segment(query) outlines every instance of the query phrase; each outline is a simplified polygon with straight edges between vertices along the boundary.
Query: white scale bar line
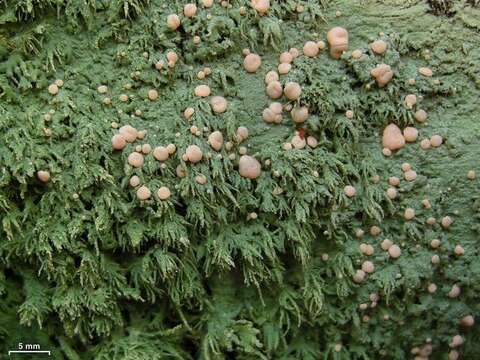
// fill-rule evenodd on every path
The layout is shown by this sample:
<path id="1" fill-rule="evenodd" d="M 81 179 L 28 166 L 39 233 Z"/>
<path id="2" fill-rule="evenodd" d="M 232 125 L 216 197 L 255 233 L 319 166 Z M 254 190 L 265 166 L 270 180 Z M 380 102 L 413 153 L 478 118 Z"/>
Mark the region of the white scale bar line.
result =
<path id="1" fill-rule="evenodd" d="M 20 350 L 16 351 L 9 351 L 9 355 L 17 353 L 17 354 L 26 353 L 36 353 L 52 355 L 50 351 L 32 350 L 25 350 L 23 351 Z"/>

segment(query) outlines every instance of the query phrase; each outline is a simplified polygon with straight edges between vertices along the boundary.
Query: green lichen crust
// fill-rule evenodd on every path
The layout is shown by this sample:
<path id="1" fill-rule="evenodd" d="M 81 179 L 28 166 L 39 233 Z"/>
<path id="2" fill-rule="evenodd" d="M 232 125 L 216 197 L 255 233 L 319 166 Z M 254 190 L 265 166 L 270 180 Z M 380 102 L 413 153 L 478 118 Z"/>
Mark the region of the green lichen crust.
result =
<path id="1" fill-rule="evenodd" d="M 38 343 L 56 359 L 142 360 L 147 359 L 449 359 L 458 352 L 462 360 L 479 358 L 480 276 L 479 260 L 480 196 L 478 179 L 466 174 L 479 171 L 480 11 L 475 1 L 272 1 L 267 14 L 261 17 L 246 0 L 215 3 L 208 9 L 199 0 L 194 18 L 183 16 L 184 1 L 142 0 L 6 0 L 0 3 L 0 359 L 21 342 Z M 265 91 L 265 73 L 278 67 L 279 54 L 308 41 L 326 41 L 327 31 L 336 25 L 349 30 L 349 48 L 338 61 L 330 56 L 328 46 L 312 58 L 300 55 L 279 82 L 297 81 L 303 89 L 299 101 L 270 100 Z M 387 157 L 382 154 L 381 133 L 390 122 L 402 128 L 416 126 L 419 138 Z M 261 113 L 272 101 L 308 106 L 310 116 L 304 124 L 295 124 L 285 110 L 281 124 L 266 124 Z M 176 150 L 164 163 L 147 154 L 141 168 L 128 165 L 128 155 L 147 142 L 153 148 L 175 143 Z M 114 123 L 146 131 L 146 136 L 115 152 L 110 141 L 118 131 Z M 253 180 L 241 176 L 237 166 L 244 151 L 261 162 L 262 174 Z M 369 73 L 381 62 L 391 66 L 395 77 L 381 89 Z M 296 132 L 317 138 L 318 146 L 284 150 Z M 242 49 L 261 55 L 262 64 L 254 74 L 244 71 Z M 149 199 L 141 201 L 129 181 L 134 174 L 152 193 Z M 205 156 L 195 165 L 181 157 L 189 145 L 197 145 Z M 215 113 L 209 103 L 212 96 L 223 96 L 229 104 L 225 113 Z M 218 153 L 207 142 L 209 133 L 220 130 L 225 141 Z M 422 150 L 419 140 L 441 134 L 443 145 Z M 368 44 L 380 38 L 388 44 L 385 55 L 375 55 Z M 394 175 L 400 179 L 395 200 L 387 197 L 388 179 Z M 380 246 L 388 238 L 401 249 L 400 257 L 393 257 Z M 405 181 L 401 166 L 408 162 L 418 175 L 414 181 Z M 178 14 L 182 25 L 175 31 L 166 26 L 169 14 Z M 212 95 L 204 99 L 194 95 L 197 85 L 209 85 Z M 375 270 L 356 283 L 356 271 L 368 268 L 372 263 Z M 416 94 L 417 103 L 412 110 L 403 102 L 407 94 Z M 427 121 L 419 124 L 413 115 L 420 108 L 428 113 Z M 240 142 L 235 133 L 240 126 L 248 128 L 249 137 Z M 159 187 L 167 187 L 172 195 L 161 201 L 156 194 Z M 57 78 L 63 80 L 54 96 L 47 89 Z M 476 321 L 473 326 L 460 325 L 461 319 L 470 314 Z M 167 52 L 175 51 L 179 60 L 170 68 Z M 419 67 L 433 69 L 433 77 L 418 75 Z M 50 179 L 44 183 L 37 178 L 38 171 L 48 171 Z M 199 80 L 196 73 L 209 66 L 212 73 Z M 404 219 L 407 207 L 416 210 L 414 219 Z M 355 196 L 346 196 L 344 186 L 355 186 Z M 446 228 L 440 221 L 448 215 L 454 222 Z M 464 344 L 453 347 L 454 336 L 461 335 Z M 188 106 L 195 110 L 188 121 L 183 113 Z M 370 256 L 360 250 L 369 244 L 374 251 Z M 351 56 L 356 48 L 364 53 L 358 60 Z M 159 97 L 150 101 L 148 94 L 154 88 Z M 433 239 L 441 240 L 438 248 L 430 246 Z M 186 177 L 176 175 L 179 165 Z M 96 90 L 106 84 L 106 92 Z"/>

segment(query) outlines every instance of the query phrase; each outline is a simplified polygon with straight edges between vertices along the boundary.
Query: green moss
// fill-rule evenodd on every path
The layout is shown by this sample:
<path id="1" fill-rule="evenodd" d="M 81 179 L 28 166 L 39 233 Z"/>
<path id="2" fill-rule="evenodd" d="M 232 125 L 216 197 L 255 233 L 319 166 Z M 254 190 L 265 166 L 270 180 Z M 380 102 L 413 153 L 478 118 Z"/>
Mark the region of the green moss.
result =
<path id="1" fill-rule="evenodd" d="M 446 359 L 451 337 L 460 332 L 466 341 L 460 350 L 463 359 L 474 359 L 480 351 L 475 335 L 479 324 L 467 331 L 457 325 L 463 315 L 480 316 L 478 249 L 480 206 L 478 180 L 467 180 L 467 171 L 478 167 L 480 126 L 477 122 L 480 64 L 473 6 L 459 7 L 451 18 L 430 14 L 428 2 L 362 1 L 274 1 L 268 16 L 256 16 L 247 1 L 233 1 L 228 9 L 217 3 L 208 11 L 200 6 L 196 17 L 182 20 L 181 31 L 170 31 L 164 22 L 168 13 L 181 13 L 184 2 L 144 1 L 7 1 L 1 13 L 0 48 L 0 154 L 0 354 L 28 341 L 53 351 L 55 359 L 351 359 L 408 359 L 411 348 L 432 340 L 434 359 Z M 264 124 L 260 113 L 271 102 L 265 94 L 264 75 L 277 66 L 279 53 L 308 40 L 325 40 L 327 30 L 342 25 L 349 30 L 350 50 L 339 60 L 332 60 L 325 49 L 316 59 L 299 57 L 281 82 L 296 81 L 302 84 L 300 103 L 309 106 L 311 116 L 303 128 L 320 141 L 315 149 L 283 151 L 282 144 L 290 140 L 296 127 L 286 112 L 281 125 Z M 187 145 L 198 144 L 205 154 L 210 151 L 204 136 L 192 136 L 189 129 L 193 125 L 221 131 L 232 142 L 238 126 L 248 126 L 250 137 L 242 144 L 261 161 L 271 160 L 256 181 L 241 178 L 227 151 L 193 166 L 180 159 Z M 417 125 L 421 139 L 440 133 L 446 142 L 439 149 L 420 150 L 418 143 L 408 145 L 389 158 L 382 156 L 379 141 L 382 128 L 391 121 L 402 127 L 414 124 L 413 112 L 402 103 L 408 93 L 418 94 L 419 106 L 429 112 L 428 123 Z M 120 152 L 111 151 L 112 121 L 148 130 L 145 141 L 154 146 L 175 143 L 178 151 L 163 167 L 149 155 L 141 170 L 125 166 L 128 155 L 139 142 Z M 167 201 L 138 201 L 127 180 L 135 173 L 153 191 L 167 185 L 174 195 Z M 355 232 L 361 228 L 366 234 L 360 242 L 374 245 L 375 272 L 359 285 L 351 278 L 366 258 L 360 253 Z M 193 88 L 203 82 L 228 99 L 229 109 L 223 114 L 213 114 L 207 100 L 194 97 Z M 398 200 L 390 201 L 385 197 L 388 176 L 402 177 L 400 165 L 408 161 L 420 175 L 414 182 L 401 181 Z M 380 90 L 370 75 L 370 70 L 384 61 L 396 72 L 388 86 Z M 246 74 L 241 64 L 243 47 L 262 55 L 262 68 L 255 74 Z M 156 70 L 153 65 L 171 49 L 180 56 L 175 69 Z M 385 237 L 402 246 L 402 256 L 394 261 L 378 246 Z M 449 215 L 455 220 L 450 229 L 424 225 L 427 218 Z M 367 45 L 379 37 L 388 43 L 388 52 L 381 58 L 372 54 Z M 46 87 L 58 77 L 65 82 L 57 96 L 48 95 Z M 381 296 L 376 307 L 359 310 L 373 292 Z M 49 170 L 53 179 L 45 185 L 34 176 L 41 169 Z M 434 78 L 417 77 L 417 68 L 429 65 L 434 71 Z M 402 217 L 405 207 L 415 208 L 417 218 L 407 223 Z M 449 299 L 446 295 L 454 283 L 463 288 L 459 298 Z M 355 185 L 358 196 L 349 200 L 343 193 L 344 185 Z M 200 82 L 195 75 L 207 65 L 213 74 Z M 157 88 L 160 98 L 153 103 L 145 96 L 150 88 Z M 190 123 L 181 114 L 188 105 L 196 110 Z M 381 226 L 382 234 L 374 238 L 367 233 L 372 224 Z M 432 238 L 441 238 L 442 247 L 434 252 L 429 245 Z M 359 48 L 365 53 L 361 60 L 351 59 L 350 51 Z M 462 243 L 466 255 L 455 258 L 453 248 Z M 177 164 L 187 168 L 186 178 L 176 177 Z M 431 266 L 430 259 L 435 252 L 441 256 L 441 265 Z M 208 177 L 206 186 L 194 182 L 198 173 Z M 102 96 L 95 89 L 101 84 L 108 84 L 108 93 Z M 425 290 L 432 281 L 439 287 L 434 295 Z M 421 208 L 423 198 L 430 198 L 432 209 Z M 352 121 L 344 117 L 346 109 L 355 112 Z M 119 102 L 119 94 L 129 94 L 129 102 Z M 201 36 L 201 44 L 194 44 L 193 35 Z M 248 219 L 251 212 L 259 214 L 256 220 Z M 111 105 L 102 102 L 108 95 Z"/>

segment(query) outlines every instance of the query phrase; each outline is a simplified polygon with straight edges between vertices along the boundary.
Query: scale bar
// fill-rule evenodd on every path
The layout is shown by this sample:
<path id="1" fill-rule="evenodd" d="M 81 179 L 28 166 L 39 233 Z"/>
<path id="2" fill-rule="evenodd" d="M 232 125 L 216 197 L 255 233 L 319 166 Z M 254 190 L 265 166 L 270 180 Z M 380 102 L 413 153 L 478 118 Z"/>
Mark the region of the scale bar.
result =
<path id="1" fill-rule="evenodd" d="M 15 351 L 9 351 L 8 353 L 9 357 L 11 354 L 47 354 L 50 356 L 51 355 L 51 351 L 32 350 L 31 350 L 19 350 Z"/>

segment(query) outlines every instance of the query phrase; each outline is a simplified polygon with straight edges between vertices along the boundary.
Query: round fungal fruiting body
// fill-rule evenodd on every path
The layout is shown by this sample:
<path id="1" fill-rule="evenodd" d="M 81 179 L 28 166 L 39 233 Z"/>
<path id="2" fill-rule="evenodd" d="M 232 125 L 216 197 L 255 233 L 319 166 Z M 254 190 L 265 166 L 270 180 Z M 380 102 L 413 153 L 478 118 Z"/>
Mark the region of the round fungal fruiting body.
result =
<path id="1" fill-rule="evenodd" d="M 381 246 L 382 250 L 386 251 L 390 250 L 389 249 L 393 244 L 393 242 L 392 241 L 388 239 L 384 239 L 381 244 Z"/>
<path id="2" fill-rule="evenodd" d="M 446 216 L 441 219 L 441 224 L 444 229 L 446 229 L 450 227 L 453 222 L 453 220 L 450 216 Z"/>
<path id="3" fill-rule="evenodd" d="M 53 83 L 48 86 L 48 90 L 49 94 L 54 95 L 58 94 L 59 90 L 59 88 L 57 84 Z"/>
<path id="4" fill-rule="evenodd" d="M 308 108 L 304 106 L 300 107 L 294 107 L 291 112 L 291 115 L 294 122 L 298 124 L 303 123 L 308 119 L 309 113 Z"/>
<path id="5" fill-rule="evenodd" d="M 429 209 L 431 208 L 431 204 L 429 200 L 430 199 L 423 199 L 422 202 L 422 206 L 423 204 L 424 208 Z"/>
<path id="6" fill-rule="evenodd" d="M 285 85 L 284 89 L 284 93 L 286 97 L 290 100 L 297 100 L 300 96 L 302 91 L 301 87 L 298 83 L 294 82 L 289 82 Z"/>
<path id="7" fill-rule="evenodd" d="M 270 109 L 276 114 L 281 114 L 283 112 L 283 108 L 281 103 L 277 102 L 272 102 L 269 106 Z"/>
<path id="8" fill-rule="evenodd" d="M 393 151 L 393 150 L 397 150 L 401 148 L 405 145 L 405 139 L 400 129 L 394 124 L 389 124 L 383 131 L 382 141 L 383 147 Z"/>
<path id="9" fill-rule="evenodd" d="M 469 170 L 467 174 L 467 178 L 470 180 L 475 180 L 476 176 L 476 174 L 474 170 Z"/>
<path id="10" fill-rule="evenodd" d="M 166 57 L 169 63 L 175 64 L 178 60 L 178 55 L 173 51 L 168 51 L 166 55 Z"/>
<path id="11" fill-rule="evenodd" d="M 265 76 L 265 82 L 267 85 L 272 82 L 274 81 L 278 81 L 279 80 L 279 76 L 277 72 L 273 71 L 269 71 Z"/>
<path id="12" fill-rule="evenodd" d="M 303 50 L 304 55 L 308 57 L 316 57 L 319 52 L 319 48 L 316 42 L 311 41 L 307 41 L 304 45 Z"/>
<path id="13" fill-rule="evenodd" d="M 420 143 L 420 147 L 424 150 L 426 150 L 430 148 L 431 147 L 431 143 L 429 139 L 422 139 Z"/>
<path id="14" fill-rule="evenodd" d="M 315 148 L 318 144 L 318 140 L 314 137 L 312 136 L 308 136 L 306 140 L 307 140 L 307 145 L 311 147 L 311 148 Z"/>
<path id="15" fill-rule="evenodd" d="M 456 350 L 451 350 L 448 354 L 448 360 L 458 360 L 460 356 L 459 352 Z"/>
<path id="16" fill-rule="evenodd" d="M 412 94 L 410 94 L 405 97 L 405 104 L 407 108 L 411 109 L 417 102 L 417 100 L 416 95 Z"/>
<path id="17" fill-rule="evenodd" d="M 456 245 L 454 249 L 454 252 L 456 256 L 460 256 L 464 255 L 465 251 L 463 247 L 460 245 Z"/>
<path id="18" fill-rule="evenodd" d="M 261 65 L 261 57 L 257 54 L 255 54 L 251 53 L 246 56 L 243 63 L 245 70 L 249 73 L 254 73 L 258 70 Z"/>
<path id="19" fill-rule="evenodd" d="M 161 161 L 166 161 L 169 157 L 169 153 L 168 149 L 162 146 L 157 146 L 153 151 L 153 155 L 156 160 Z"/>
<path id="20" fill-rule="evenodd" d="M 383 148 L 382 150 L 382 154 L 387 157 L 388 157 L 392 155 L 392 151 L 391 150 L 387 148 Z"/>
<path id="21" fill-rule="evenodd" d="M 202 160 L 203 156 L 203 154 L 200 148 L 196 145 L 191 145 L 189 146 L 188 146 L 185 153 L 187 157 L 188 161 L 189 161 L 192 163 L 196 163 Z"/>
<path id="22" fill-rule="evenodd" d="M 189 120 L 193 115 L 195 111 L 192 107 L 189 107 L 185 109 L 183 114 L 186 119 Z"/>
<path id="23" fill-rule="evenodd" d="M 411 208 L 407 208 L 404 213 L 404 216 L 405 220 L 412 220 L 415 216 L 415 210 Z"/>
<path id="24" fill-rule="evenodd" d="M 440 262 L 440 258 L 439 256 L 435 254 L 435 255 L 432 256 L 431 260 L 432 264 L 438 264 Z"/>
<path id="25" fill-rule="evenodd" d="M 274 123 L 274 122 L 276 118 L 276 114 L 269 108 L 265 108 L 262 113 L 262 117 L 265 122 L 268 123 Z"/>
<path id="26" fill-rule="evenodd" d="M 395 188 L 391 187 L 387 189 L 386 193 L 388 198 L 392 200 L 396 198 L 397 196 L 397 190 Z"/>
<path id="27" fill-rule="evenodd" d="M 370 256 L 374 254 L 374 249 L 372 245 L 368 244 L 366 244 L 362 243 L 361 245 L 360 243 L 360 249 L 363 255 Z"/>
<path id="28" fill-rule="evenodd" d="M 279 62 L 282 63 L 286 63 L 290 64 L 293 60 L 293 58 L 292 54 L 289 53 L 291 52 L 282 52 L 279 58 Z"/>
<path id="29" fill-rule="evenodd" d="M 207 85 L 199 85 L 195 88 L 194 92 L 196 96 L 201 97 L 206 97 L 210 96 L 211 92 L 210 87 Z"/>
<path id="30" fill-rule="evenodd" d="M 405 137 L 406 142 L 414 142 L 417 140 L 418 136 L 418 131 L 416 128 L 412 127 L 406 127 L 403 131 L 404 139 Z"/>
<path id="31" fill-rule="evenodd" d="M 231 151 L 233 147 L 233 143 L 229 141 L 225 143 L 225 147 L 227 151 Z M 238 133 L 238 128 L 237 131 L 236 137 L 240 140 L 241 140 L 241 138 Z"/>
<path id="32" fill-rule="evenodd" d="M 189 18 L 191 18 L 195 16 L 197 11 L 197 7 L 195 4 L 191 3 L 184 5 L 184 15 Z"/>
<path id="33" fill-rule="evenodd" d="M 152 89 L 148 91 L 148 96 L 149 100 L 154 101 L 157 99 L 158 99 L 158 91 L 154 89 Z"/>
<path id="34" fill-rule="evenodd" d="M 424 123 L 426 120 L 428 116 L 425 110 L 419 109 L 421 110 L 417 110 L 414 115 L 416 121 L 420 123 Z"/>
<path id="35" fill-rule="evenodd" d="M 366 273 L 373 273 L 375 269 L 373 262 L 366 260 L 368 261 L 363 262 L 362 265 L 362 271 L 364 271 Z"/>
<path id="36" fill-rule="evenodd" d="M 160 200 L 167 200 L 171 195 L 170 189 L 167 187 L 163 186 L 159 188 L 157 192 L 157 195 Z"/>
<path id="37" fill-rule="evenodd" d="M 418 69 L 418 73 L 426 77 L 431 77 L 433 76 L 433 72 L 430 68 L 426 67 L 421 67 Z"/>
<path id="38" fill-rule="evenodd" d="M 452 339 L 451 343 L 448 345 L 452 348 L 455 348 L 460 346 L 463 345 L 464 341 L 463 337 L 460 335 L 455 335 Z"/>
<path id="39" fill-rule="evenodd" d="M 366 251 L 367 244 L 363 243 L 362 242 L 359 246 L 359 248 L 363 255 L 364 253 L 365 255 L 365 249 Z"/>
<path id="40" fill-rule="evenodd" d="M 141 200 L 146 200 L 150 198 L 151 194 L 151 192 L 149 188 L 145 186 L 140 186 L 142 187 L 138 188 L 136 194 L 138 199 Z"/>
<path id="41" fill-rule="evenodd" d="M 344 189 L 344 194 L 348 197 L 350 198 L 355 196 L 356 195 L 356 191 L 355 187 L 354 187 L 350 185 L 346 185 Z"/>
<path id="42" fill-rule="evenodd" d="M 356 283 L 361 283 L 365 279 L 366 273 L 362 270 L 358 269 L 360 270 L 357 270 L 353 277 L 353 281 Z"/>
<path id="43" fill-rule="evenodd" d="M 433 249 L 437 249 L 441 244 L 440 240 L 438 239 L 432 239 L 430 245 Z"/>
<path id="44" fill-rule="evenodd" d="M 473 316 L 471 315 L 465 315 L 460 321 L 460 325 L 466 327 L 471 327 L 475 324 L 475 320 Z"/>
<path id="45" fill-rule="evenodd" d="M 124 137 L 120 134 L 117 134 L 113 136 L 111 140 L 113 150 L 121 150 L 125 147 L 127 142 L 126 141 Z"/>
<path id="46" fill-rule="evenodd" d="M 392 177 L 389 178 L 388 183 L 392 186 L 398 186 L 400 183 L 400 179 L 397 177 L 392 176 Z"/>
<path id="47" fill-rule="evenodd" d="M 437 147 L 441 146 L 443 142 L 443 138 L 439 135 L 433 135 L 430 140 L 431 144 L 433 147 Z"/>
<path id="48" fill-rule="evenodd" d="M 136 168 L 143 166 L 144 162 L 144 158 L 142 154 L 138 152 L 132 152 L 128 157 L 128 163 L 132 166 Z"/>
<path id="49" fill-rule="evenodd" d="M 147 154 L 149 154 L 152 150 L 151 145 L 149 144 L 143 144 L 141 147 L 141 152 L 146 155 Z"/>
<path id="50" fill-rule="evenodd" d="M 267 84 L 266 91 L 267 94 L 270 98 L 275 99 L 282 97 L 283 93 L 283 89 L 281 83 L 275 79 Z"/>
<path id="51" fill-rule="evenodd" d="M 333 58 L 338 59 L 340 58 L 344 51 L 348 50 L 348 34 L 347 30 L 341 27 L 335 27 L 328 31 L 327 36 L 327 40 L 329 44 L 330 48 L 330 53 Z"/>
<path id="52" fill-rule="evenodd" d="M 250 179 L 254 179 L 258 178 L 261 174 L 261 165 L 259 161 L 258 163 L 258 160 L 251 156 L 247 155 L 243 155 L 240 157 L 239 164 L 239 172 L 241 176 Z"/>
<path id="53" fill-rule="evenodd" d="M 389 65 L 383 64 L 381 64 L 376 67 L 372 69 L 370 73 L 372 77 L 374 77 L 379 87 L 383 87 L 387 85 L 393 77 L 394 74 Z"/>
<path id="54" fill-rule="evenodd" d="M 137 189 L 136 194 L 138 199 L 144 201 L 144 200 L 148 200 L 151 196 L 151 192 L 149 188 L 145 186 L 142 186 Z"/>
<path id="55" fill-rule="evenodd" d="M 167 18 L 167 25 L 170 29 L 175 30 L 177 30 L 181 24 L 179 16 L 176 14 L 169 14 Z"/>
<path id="56" fill-rule="evenodd" d="M 411 169 L 411 165 L 408 163 L 402 163 L 401 168 L 403 172 L 410 171 Z"/>
<path id="57" fill-rule="evenodd" d="M 370 231 L 370 235 L 374 236 L 378 236 L 381 232 L 381 230 L 378 226 L 374 225 L 375 226 L 371 226 Z"/>
<path id="58" fill-rule="evenodd" d="M 223 113 L 226 111 L 228 104 L 227 100 L 224 97 L 220 96 L 215 96 L 211 98 L 210 103 L 211 106 L 213 111 L 216 113 Z"/>
<path id="59" fill-rule="evenodd" d="M 294 135 L 291 141 L 291 143 L 295 149 L 301 149 L 305 148 L 306 144 L 306 140 L 298 135 Z"/>
<path id="60" fill-rule="evenodd" d="M 120 136 L 121 134 L 127 142 L 130 143 L 134 142 L 137 138 L 138 134 L 138 132 L 136 129 L 129 125 L 125 125 L 121 127 L 120 126 L 119 132 Z"/>
<path id="61" fill-rule="evenodd" d="M 290 72 L 292 65 L 288 63 L 280 63 L 277 69 L 279 74 L 284 75 L 288 74 Z"/>
<path id="62" fill-rule="evenodd" d="M 351 54 L 352 58 L 356 59 L 360 59 L 361 58 L 363 54 L 362 50 L 358 49 L 355 50 L 351 52 L 353 53 Z"/>
<path id="63" fill-rule="evenodd" d="M 219 131 L 214 131 L 209 135 L 208 140 L 209 145 L 216 151 L 220 151 L 224 141 L 222 133 Z"/>
<path id="64" fill-rule="evenodd" d="M 239 126 L 236 131 L 236 135 L 238 142 L 241 142 L 247 139 L 249 135 L 249 133 L 248 128 L 247 128 L 243 126 Z"/>
<path id="65" fill-rule="evenodd" d="M 258 14 L 262 16 L 266 14 L 268 11 L 270 7 L 270 0 L 252 0 L 251 2 L 251 6 L 256 10 Z"/>
<path id="66" fill-rule="evenodd" d="M 167 148 L 169 154 L 171 155 L 175 153 L 176 151 L 176 147 L 175 145 L 171 143 L 172 144 L 168 144 L 166 148 Z"/>
<path id="67" fill-rule="evenodd" d="M 178 165 L 176 168 L 176 173 L 179 178 L 183 178 L 186 177 L 187 173 L 186 170 L 182 165 Z"/>
<path id="68" fill-rule="evenodd" d="M 129 181 L 129 185 L 132 187 L 138 187 L 136 186 L 140 185 L 140 178 L 136 175 L 135 175 L 131 177 Z"/>
<path id="69" fill-rule="evenodd" d="M 388 252 L 390 256 L 391 257 L 395 259 L 401 256 L 401 250 L 399 246 L 395 244 L 394 244 L 389 247 Z"/>
<path id="70" fill-rule="evenodd" d="M 451 289 L 447 295 L 450 298 L 456 298 L 460 295 L 461 291 L 461 289 L 458 285 L 454 284 Z"/>
<path id="71" fill-rule="evenodd" d="M 97 92 L 101 94 L 105 94 L 108 90 L 108 87 L 105 85 L 101 85 L 97 87 Z"/>
<path id="72" fill-rule="evenodd" d="M 375 54 L 381 55 L 385 53 L 387 49 L 387 44 L 385 41 L 381 40 L 376 40 L 370 44 L 370 46 L 372 50 Z"/>
<path id="73" fill-rule="evenodd" d="M 50 181 L 51 176 L 49 171 L 43 170 L 38 170 L 36 174 L 38 180 L 39 180 L 44 183 L 46 183 Z"/>
<path id="74" fill-rule="evenodd" d="M 417 173 L 413 170 L 409 170 L 404 173 L 404 179 L 409 182 L 415 180 L 417 176 Z"/>
<path id="75" fill-rule="evenodd" d="M 437 290 L 437 285 L 433 283 L 430 283 L 427 288 L 428 292 L 431 294 L 435 293 Z"/>
<path id="76" fill-rule="evenodd" d="M 137 134 L 137 139 L 141 139 L 140 140 L 144 139 L 147 134 L 147 131 L 145 130 L 140 130 L 142 131 L 138 131 Z"/>
<path id="77" fill-rule="evenodd" d="M 345 112 L 345 116 L 349 119 L 352 119 L 354 116 L 354 112 L 352 110 L 348 110 Z"/>
<path id="78" fill-rule="evenodd" d="M 197 174 L 199 175 L 195 176 L 195 180 L 198 184 L 202 185 L 205 185 L 207 182 L 207 178 L 206 176 L 202 174 Z"/>

